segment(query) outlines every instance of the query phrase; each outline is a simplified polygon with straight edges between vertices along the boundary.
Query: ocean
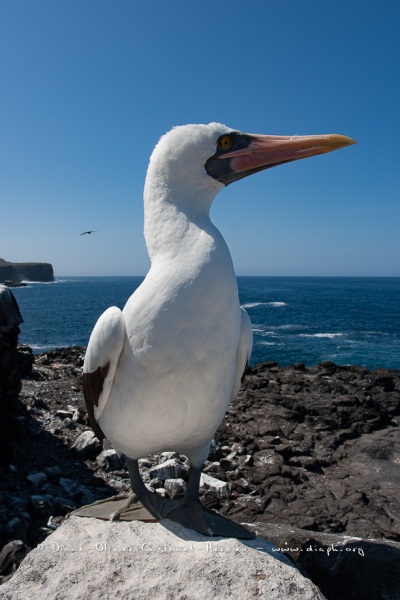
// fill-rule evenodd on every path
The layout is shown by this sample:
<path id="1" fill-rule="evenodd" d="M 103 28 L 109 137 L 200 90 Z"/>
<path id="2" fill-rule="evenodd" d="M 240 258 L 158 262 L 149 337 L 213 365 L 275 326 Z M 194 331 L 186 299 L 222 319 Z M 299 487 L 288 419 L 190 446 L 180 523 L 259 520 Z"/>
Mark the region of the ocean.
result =
<path id="1" fill-rule="evenodd" d="M 400 369 L 400 278 L 278 277 L 238 277 L 240 301 L 251 317 L 254 331 L 254 345 L 251 364 L 272 360 L 284 365 L 302 362 L 309 366 L 328 360 L 341 364 L 362 365 L 370 369 L 379 367 Z M 18 302 L 24 321 L 21 327 L 20 342 L 30 345 L 36 354 L 52 348 L 79 345 L 86 346 L 92 329 L 97 319 L 106 308 L 113 305 L 122 308 L 130 295 L 142 281 L 144 277 L 66 277 L 49 284 L 33 283 L 12 290 Z"/>

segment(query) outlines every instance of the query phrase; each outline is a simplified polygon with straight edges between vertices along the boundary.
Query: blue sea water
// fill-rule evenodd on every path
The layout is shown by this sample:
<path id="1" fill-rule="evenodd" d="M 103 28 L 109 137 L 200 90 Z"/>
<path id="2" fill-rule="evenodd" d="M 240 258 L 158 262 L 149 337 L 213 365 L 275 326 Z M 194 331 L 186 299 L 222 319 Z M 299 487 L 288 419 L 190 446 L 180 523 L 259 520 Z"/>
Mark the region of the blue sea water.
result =
<path id="1" fill-rule="evenodd" d="M 263 277 L 238 277 L 240 300 L 250 315 L 254 330 L 254 345 L 251 364 L 273 359 L 286 366 L 299 361 L 311 366 L 325 360 L 331 360 L 339 364 L 363 365 L 370 369 L 380 367 L 400 369 L 400 278 Z M 31 346 L 36 353 L 55 347 L 86 345 L 96 320 L 105 309 L 112 305 L 122 308 L 130 295 L 142 281 L 144 277 L 66 277 L 49 284 L 31 283 L 26 287 L 13 289 L 24 320 L 21 329 L 20 341 Z"/>

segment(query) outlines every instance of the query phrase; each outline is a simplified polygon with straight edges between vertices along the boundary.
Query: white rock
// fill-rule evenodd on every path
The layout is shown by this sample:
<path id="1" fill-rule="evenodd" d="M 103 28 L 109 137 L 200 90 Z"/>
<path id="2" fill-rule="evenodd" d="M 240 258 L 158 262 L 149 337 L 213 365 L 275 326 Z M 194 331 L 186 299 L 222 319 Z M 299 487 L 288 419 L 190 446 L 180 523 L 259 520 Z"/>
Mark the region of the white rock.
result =
<path id="1" fill-rule="evenodd" d="M 169 479 L 183 478 L 184 475 L 187 471 L 187 467 L 176 459 L 170 459 L 166 461 L 149 469 L 149 474 L 152 479 L 158 478 L 162 481 Z"/>
<path id="2" fill-rule="evenodd" d="M 151 598 L 178 600 L 188 599 L 192 600 L 262 598 L 272 600 L 291 598 L 298 600 L 325 600 L 323 596 L 311 581 L 303 577 L 293 564 L 270 543 L 259 538 L 249 541 L 206 537 L 166 520 L 160 523 L 126 522 L 111 522 L 87 518 L 71 517 L 26 557 L 12 579 L 1 586 L 2 600 L 79 600 L 86 598 L 97 600 L 116 598 L 123 600 L 147 600 Z"/>
<path id="3" fill-rule="evenodd" d="M 158 464 L 162 464 L 162 463 L 171 459 L 178 459 L 179 455 L 178 453 L 174 452 L 163 452 L 159 454 L 158 459 Z"/>
<path id="4" fill-rule="evenodd" d="M 240 493 L 245 493 L 249 488 L 250 487 L 248 481 L 244 478 L 238 478 L 240 479 L 235 480 L 233 484 L 234 489 L 235 489 Z"/>
<path id="5" fill-rule="evenodd" d="M 241 455 L 243 456 L 239 456 L 238 461 L 240 467 L 248 466 L 252 466 L 253 464 L 253 459 L 252 455 Z"/>
<path id="6" fill-rule="evenodd" d="M 164 486 L 165 490 L 169 498 L 175 498 L 183 496 L 187 488 L 186 484 L 184 480 L 180 478 L 176 479 L 166 479 Z"/>
<path id="7" fill-rule="evenodd" d="M 245 452 L 245 447 L 241 444 L 237 443 L 233 443 L 235 444 L 232 444 L 232 452 L 236 454 L 238 453 L 240 454 L 244 454 Z"/>
<path id="8" fill-rule="evenodd" d="M 100 445 L 93 431 L 89 430 L 86 430 L 79 435 L 76 439 L 72 446 L 73 450 L 74 449 L 84 458 L 94 459 L 101 451 Z"/>
<path id="9" fill-rule="evenodd" d="M 72 419 L 75 423 L 76 422 L 79 420 L 79 412 L 78 408 L 72 405 L 68 405 L 67 408 L 68 410 L 72 412 Z"/>
<path id="10" fill-rule="evenodd" d="M 124 464 L 123 460 L 113 448 L 108 450 L 104 450 L 97 456 L 96 461 L 104 470 L 109 471 L 118 470 L 122 469 Z"/>
<path id="11" fill-rule="evenodd" d="M 237 451 L 233 451 L 227 455 L 226 458 L 226 459 L 231 460 L 232 460 L 232 461 L 236 459 L 238 455 Z"/>
<path id="12" fill-rule="evenodd" d="M 200 488 L 207 491 L 213 492 L 217 497 L 221 498 L 229 498 L 231 494 L 231 487 L 229 483 L 220 480 L 202 472 L 200 482 Z"/>
<path id="13" fill-rule="evenodd" d="M 72 418 L 73 414 L 74 413 L 68 410 L 61 409 L 56 411 L 56 415 L 60 417 L 61 419 Z"/>

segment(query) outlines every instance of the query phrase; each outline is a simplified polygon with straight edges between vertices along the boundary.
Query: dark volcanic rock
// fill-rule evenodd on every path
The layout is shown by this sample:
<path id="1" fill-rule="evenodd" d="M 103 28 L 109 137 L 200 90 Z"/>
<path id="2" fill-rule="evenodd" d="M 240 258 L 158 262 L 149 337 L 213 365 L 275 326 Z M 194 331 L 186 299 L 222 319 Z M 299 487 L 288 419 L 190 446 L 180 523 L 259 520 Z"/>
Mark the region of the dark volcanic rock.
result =
<path id="1" fill-rule="evenodd" d="M 240 439 L 253 459 L 252 467 L 240 467 L 233 472 L 226 473 L 227 481 L 242 477 L 249 482 L 250 489 L 246 492 L 256 503 L 258 510 L 248 509 L 242 498 L 235 499 L 220 508 L 222 512 L 245 521 L 284 523 L 323 532 L 340 532 L 363 537 L 384 537 L 400 541 L 400 430 L 398 426 L 400 411 L 400 372 L 381 369 L 371 372 L 361 367 L 343 367 L 325 362 L 313 368 L 281 367 L 275 364 L 258 365 L 251 370 L 238 397 L 232 404 L 216 436 L 218 444 L 229 446 Z"/>
<path id="2" fill-rule="evenodd" d="M 19 405 L 19 395 L 21 388 L 21 378 L 31 371 L 33 360 L 32 350 L 25 346 L 18 348 L 18 336 L 20 332 L 19 326 L 23 321 L 18 305 L 13 294 L 7 287 L 0 285 L 0 467 L 6 467 L 9 463 L 11 456 L 11 445 L 15 435 L 15 419 Z"/>

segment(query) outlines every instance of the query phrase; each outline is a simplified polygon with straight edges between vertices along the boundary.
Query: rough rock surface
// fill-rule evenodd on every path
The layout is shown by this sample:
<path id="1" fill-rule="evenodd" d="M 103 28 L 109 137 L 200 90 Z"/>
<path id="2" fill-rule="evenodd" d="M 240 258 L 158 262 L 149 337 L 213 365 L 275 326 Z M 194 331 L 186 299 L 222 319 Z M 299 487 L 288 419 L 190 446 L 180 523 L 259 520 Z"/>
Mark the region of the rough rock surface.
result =
<path id="1" fill-rule="evenodd" d="M 312 532 L 287 525 L 277 525 L 265 523 L 257 523 L 247 527 L 258 535 L 274 543 L 281 552 L 288 556 L 305 572 L 329 600 L 346 600 L 352 598 L 359 600 L 400 600 L 400 543 L 383 540 L 365 539 L 336 534 Z"/>
<path id="2" fill-rule="evenodd" d="M 56 600 L 70 600 L 114 598 L 144 600 L 151 598 L 206 600 L 213 598 L 265 598 L 271 600 L 294 597 L 299 600 L 323 600 L 324 596 L 312 582 L 301 574 L 289 559 L 274 549 L 273 544 L 259 538 L 244 543 L 233 539 L 211 539 L 166 520 L 161 523 L 124 522 L 112 523 L 93 519 L 70 517 L 61 527 L 27 557 L 14 577 L 2 586 L 1 592 L 3 600 Z"/>
<path id="3" fill-rule="evenodd" d="M 288 541 L 293 527 L 302 529 L 309 541 L 324 533 L 400 541 L 400 372 L 380 369 L 370 372 L 361 367 L 340 367 L 329 362 L 310 368 L 299 365 L 284 368 L 274 363 L 266 363 L 252 368 L 237 399 L 232 404 L 218 432 L 205 467 L 205 473 L 227 484 L 231 495 L 220 495 L 211 487 L 202 491 L 202 502 L 239 522 L 253 523 L 263 537 L 268 523 L 286 526 Z M 15 425 L 18 433 L 9 468 L 4 471 L 0 497 L 0 549 L 7 543 L 22 539 L 25 550 L 19 546 L 3 571 L 0 563 L 0 581 L 8 579 L 26 551 L 45 539 L 70 511 L 82 505 L 129 489 L 128 473 L 119 461 L 103 460 L 101 445 L 95 442 L 93 454 L 87 458 L 72 446 L 82 433 L 89 430 L 82 396 L 81 375 L 84 347 L 57 350 L 37 356 L 32 376 L 24 380 Z M 140 462 L 142 473 L 148 484 L 164 493 L 165 481 L 149 476 L 150 468 L 172 459 L 181 464 L 183 479 L 187 471 L 185 459 L 174 453 L 163 453 L 159 456 L 144 457 Z M 336 600 L 334 592 L 324 591 L 326 597 Z M 385 599 L 398 597 L 381 595 Z"/>
<path id="4" fill-rule="evenodd" d="M 216 436 L 220 443 L 237 450 L 234 469 L 223 472 L 217 467 L 220 478 L 225 478 L 232 483 L 234 491 L 230 500 L 221 507 L 223 513 L 250 522 L 286 523 L 311 530 L 340 533 L 356 536 L 400 540 L 400 372 L 380 369 L 370 372 L 361 367 L 341 367 L 327 362 L 306 370 L 302 364 L 285 368 L 273 363 L 266 363 L 252 369 L 239 396 L 231 406 Z M 245 494 L 235 486 L 242 477 L 250 483 Z M 252 457 L 250 465 L 241 465 L 248 455 Z"/>
<path id="5" fill-rule="evenodd" d="M 18 347 L 19 326 L 23 321 L 18 305 L 13 294 L 6 286 L 0 285 L 0 468 L 10 465 L 12 449 L 12 441 L 16 434 L 15 419 L 18 411 L 19 395 L 22 386 L 21 381 L 22 376 L 27 374 L 31 371 L 33 360 L 32 350 L 26 346 Z"/>

